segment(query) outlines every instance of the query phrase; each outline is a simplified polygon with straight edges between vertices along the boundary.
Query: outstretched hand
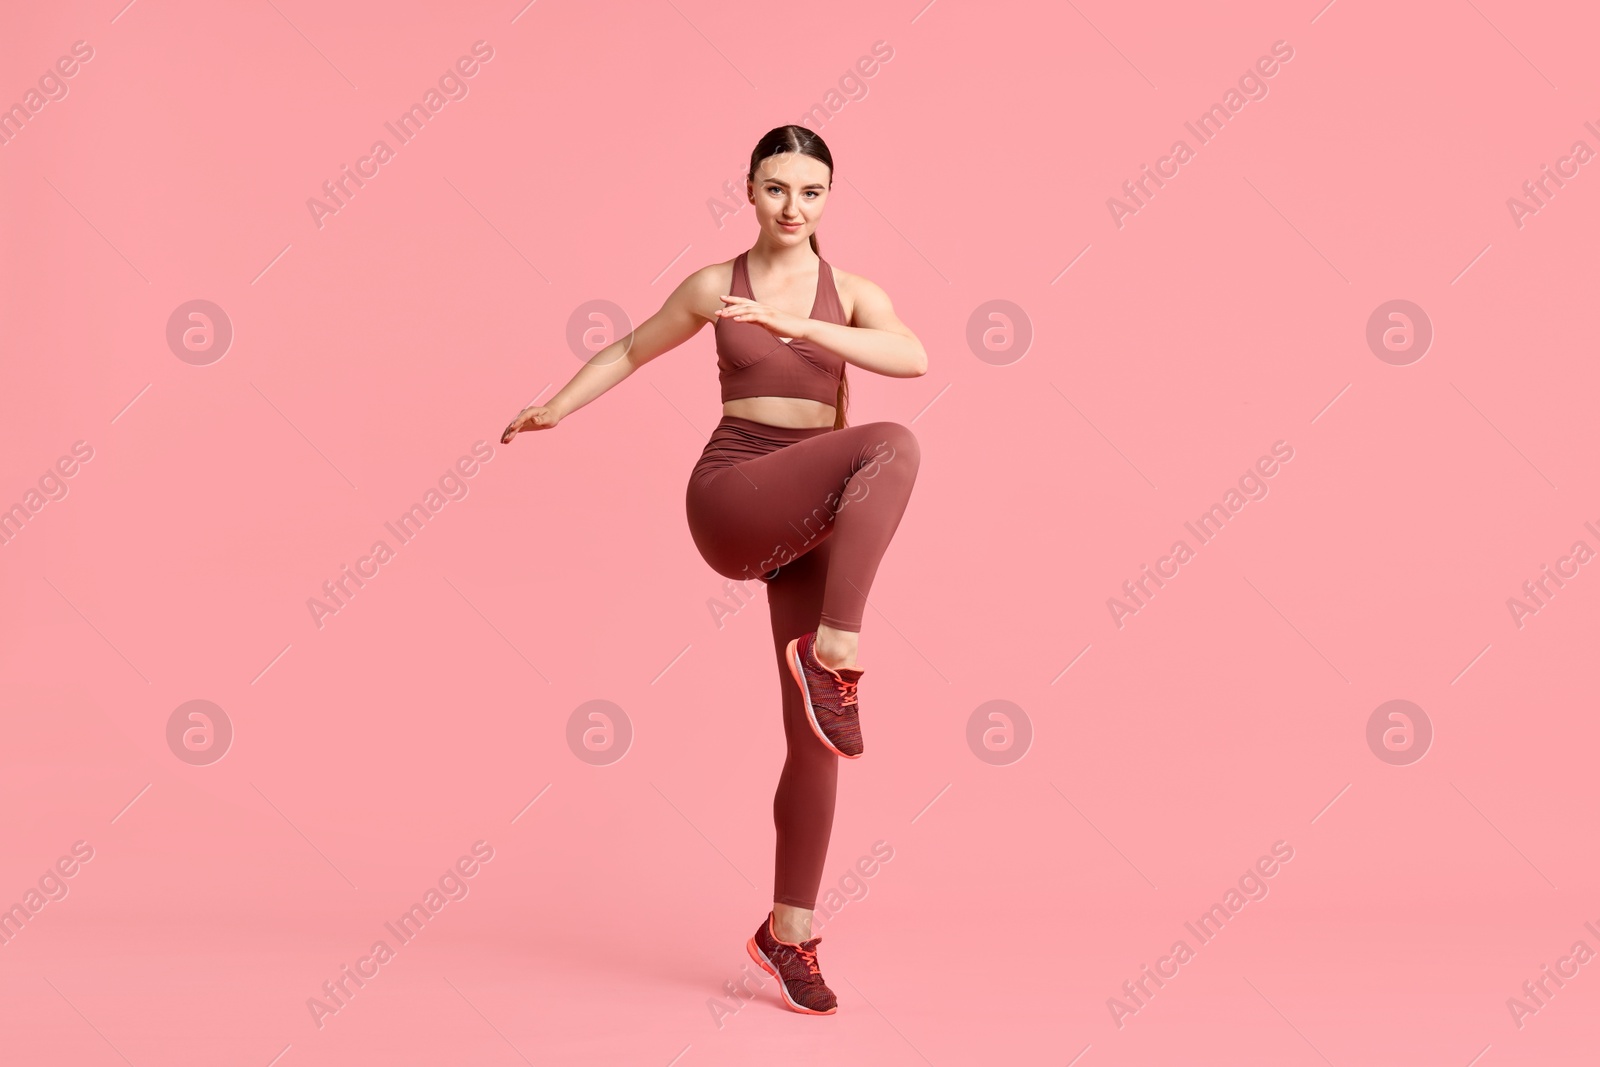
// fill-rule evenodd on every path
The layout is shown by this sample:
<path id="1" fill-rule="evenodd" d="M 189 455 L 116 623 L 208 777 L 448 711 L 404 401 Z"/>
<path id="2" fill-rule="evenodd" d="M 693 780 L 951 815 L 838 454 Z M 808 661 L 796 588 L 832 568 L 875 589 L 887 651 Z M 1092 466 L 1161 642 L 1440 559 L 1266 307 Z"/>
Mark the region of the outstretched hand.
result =
<path id="1" fill-rule="evenodd" d="M 797 316 L 751 299 L 724 294 L 719 297 L 729 305 L 714 312 L 719 319 L 731 319 L 735 321 L 751 322 L 771 332 L 775 337 L 798 339 L 804 337 L 811 319 Z"/>
<path id="2" fill-rule="evenodd" d="M 517 433 L 526 430 L 541 430 L 553 428 L 560 422 L 561 416 L 550 407 L 542 405 L 535 405 L 524 408 L 506 428 L 501 438 L 503 444 L 509 443 Z"/>

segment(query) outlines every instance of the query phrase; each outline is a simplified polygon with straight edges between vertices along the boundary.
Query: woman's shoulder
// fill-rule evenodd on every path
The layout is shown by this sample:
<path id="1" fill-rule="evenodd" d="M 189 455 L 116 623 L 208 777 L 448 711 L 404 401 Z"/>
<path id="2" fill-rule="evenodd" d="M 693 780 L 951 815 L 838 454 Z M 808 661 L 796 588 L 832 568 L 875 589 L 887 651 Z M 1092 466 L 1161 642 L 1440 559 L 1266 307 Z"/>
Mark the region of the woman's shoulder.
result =
<path id="1" fill-rule="evenodd" d="M 834 283 L 847 324 L 854 324 L 854 310 L 861 301 L 871 301 L 887 297 L 883 289 L 866 277 L 839 268 L 829 261 L 829 266 L 832 272 Z"/>
<path id="2" fill-rule="evenodd" d="M 724 321 L 716 317 L 714 312 L 728 305 L 720 297 L 725 294 L 733 295 L 736 256 L 727 260 L 707 264 L 690 273 L 680 285 L 679 289 L 688 294 L 694 311 L 701 318 L 714 323 Z"/>
<path id="3" fill-rule="evenodd" d="M 734 275 L 738 260 L 745 253 L 741 252 L 726 260 L 710 263 L 697 270 L 691 277 L 697 279 L 699 284 L 710 287 L 717 294 L 731 294 L 734 283 Z"/>

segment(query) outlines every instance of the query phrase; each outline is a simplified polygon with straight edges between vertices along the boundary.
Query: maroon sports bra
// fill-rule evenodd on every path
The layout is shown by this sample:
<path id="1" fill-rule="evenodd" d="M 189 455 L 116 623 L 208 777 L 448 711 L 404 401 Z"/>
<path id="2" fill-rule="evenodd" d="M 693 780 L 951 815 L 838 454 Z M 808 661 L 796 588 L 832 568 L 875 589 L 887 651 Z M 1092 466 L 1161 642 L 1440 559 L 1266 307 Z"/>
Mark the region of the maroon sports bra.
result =
<path id="1" fill-rule="evenodd" d="M 757 323 L 718 318 L 714 325 L 722 401 L 759 396 L 797 397 L 835 405 L 845 361 L 836 354 L 798 338 L 786 343 Z M 809 317 L 847 326 L 830 264 L 820 258 L 816 296 Z M 745 253 L 741 252 L 733 264 L 731 295 L 752 299 Z"/>

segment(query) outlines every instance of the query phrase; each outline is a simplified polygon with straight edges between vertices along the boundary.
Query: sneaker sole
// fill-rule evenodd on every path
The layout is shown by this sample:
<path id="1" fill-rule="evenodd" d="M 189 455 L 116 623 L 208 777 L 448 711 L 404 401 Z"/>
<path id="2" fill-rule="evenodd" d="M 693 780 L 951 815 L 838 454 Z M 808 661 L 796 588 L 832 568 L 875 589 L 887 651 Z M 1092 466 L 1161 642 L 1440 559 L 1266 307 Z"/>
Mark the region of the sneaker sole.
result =
<path id="1" fill-rule="evenodd" d="M 829 1015 L 837 1013 L 837 1006 L 823 1011 L 808 1008 L 791 999 L 781 975 L 761 950 L 752 936 L 747 942 L 747 951 L 755 962 L 777 980 L 777 988 L 787 1007 L 801 1013 L 817 1015 Z"/>
<path id="2" fill-rule="evenodd" d="M 824 746 L 842 758 L 851 759 L 859 759 L 865 753 L 853 754 L 845 753 L 836 747 L 826 736 L 817 720 L 800 660 L 797 647 L 799 638 L 789 641 L 786 652 L 787 666 L 802 695 L 807 720 L 815 735 Z"/>

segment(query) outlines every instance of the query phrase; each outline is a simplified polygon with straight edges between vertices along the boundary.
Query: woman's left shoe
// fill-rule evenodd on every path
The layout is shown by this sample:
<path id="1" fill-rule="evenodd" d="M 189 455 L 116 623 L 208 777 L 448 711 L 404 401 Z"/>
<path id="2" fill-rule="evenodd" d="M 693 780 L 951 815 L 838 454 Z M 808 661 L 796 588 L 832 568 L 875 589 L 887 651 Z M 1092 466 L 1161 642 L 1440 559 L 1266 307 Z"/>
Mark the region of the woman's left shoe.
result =
<path id="1" fill-rule="evenodd" d="M 769 911 L 768 917 L 747 943 L 747 952 L 766 971 L 779 979 L 779 992 L 785 1004 L 794 1011 L 809 1014 L 835 1014 L 837 1007 L 837 998 L 821 977 L 816 950 L 821 938 L 817 936 L 798 943 L 785 942 L 778 939 L 773 931 L 774 915 Z"/>
<path id="2" fill-rule="evenodd" d="M 857 668 L 830 669 L 818 663 L 814 651 L 817 634 L 814 630 L 790 641 L 786 651 L 786 661 L 791 675 L 800 689 L 808 722 L 819 740 L 833 752 L 846 758 L 860 758 L 864 751 L 857 698 L 857 685 L 864 672 Z"/>

